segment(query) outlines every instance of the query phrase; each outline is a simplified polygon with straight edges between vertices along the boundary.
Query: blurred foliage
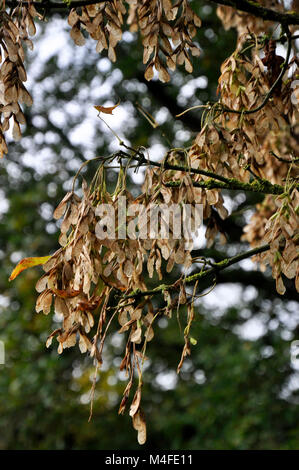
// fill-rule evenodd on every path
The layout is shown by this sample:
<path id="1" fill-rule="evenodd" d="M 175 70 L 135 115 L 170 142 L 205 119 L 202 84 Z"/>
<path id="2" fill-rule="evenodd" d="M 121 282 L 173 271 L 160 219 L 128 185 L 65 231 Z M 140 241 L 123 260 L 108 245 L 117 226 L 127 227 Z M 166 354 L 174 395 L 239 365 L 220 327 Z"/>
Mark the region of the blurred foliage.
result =
<path id="1" fill-rule="evenodd" d="M 121 337 L 116 333 L 109 335 L 105 352 L 105 365 L 98 377 L 92 422 L 88 423 L 89 411 L 89 392 L 94 371 L 91 360 L 82 356 L 77 348 L 58 356 L 55 346 L 46 351 L 45 340 L 53 325 L 59 322 L 58 318 L 34 313 L 34 286 L 41 268 L 25 271 L 10 285 L 7 280 L 14 265 L 24 256 L 42 256 L 57 250 L 57 224 L 52 221 L 52 211 L 69 187 L 76 170 L 85 159 L 114 151 L 116 143 L 97 118 L 93 104 L 116 103 L 119 97 L 127 115 L 116 130 L 135 145 L 150 147 L 151 157 L 170 141 L 174 145 L 189 145 L 200 123 L 200 113 L 194 112 L 186 115 L 182 122 L 173 117 L 184 108 L 214 99 L 220 64 L 234 48 L 235 33 L 223 30 L 212 8 L 199 2 L 193 2 L 205 22 L 197 40 L 203 50 L 200 59 L 196 61 L 193 76 L 177 71 L 168 85 L 157 83 L 145 84 L 142 75 L 140 39 L 128 33 L 115 66 L 96 54 L 90 41 L 82 48 L 73 47 L 59 16 L 53 17 L 39 35 L 34 53 L 28 54 L 31 91 L 34 97 L 34 106 L 27 113 L 26 136 L 17 144 L 11 142 L 8 157 L 1 163 L 0 248 L 1 267 L 0 286 L 0 339 L 6 343 L 6 365 L 0 365 L 0 449 L 139 449 L 129 416 L 117 416 L 119 401 L 125 383 L 123 375 L 118 372 L 123 345 Z M 158 331 L 148 350 L 149 362 L 143 399 L 148 425 L 147 449 L 296 449 L 299 441 L 298 374 L 290 366 L 290 342 L 298 336 L 298 307 L 290 290 L 283 298 L 275 295 L 270 273 L 261 274 L 249 269 L 242 276 L 232 270 L 218 280 L 234 298 L 237 284 L 239 295 L 233 307 L 218 307 L 225 303 L 217 287 L 212 295 L 217 296 L 217 307 L 210 307 L 204 296 L 198 303 L 197 316 L 191 335 L 198 341 L 178 378 L 175 371 L 180 358 L 183 336 L 176 318 L 159 320 Z M 231 255 L 241 248 L 237 236 L 249 210 L 242 205 L 242 195 L 234 195 L 234 199 L 227 194 L 235 215 L 229 218 L 231 247 L 224 247 L 216 243 L 209 255 L 220 258 L 227 253 Z M 243 325 L 255 320 L 263 325 L 263 332 L 257 340 L 245 340 L 240 333 Z M 136 101 L 162 124 L 156 130 L 137 112 Z M 94 169 L 91 163 L 83 176 L 88 179 Z M 111 184 L 115 179 L 115 170 L 110 171 Z M 184 312 L 179 321 L 184 324 Z"/>

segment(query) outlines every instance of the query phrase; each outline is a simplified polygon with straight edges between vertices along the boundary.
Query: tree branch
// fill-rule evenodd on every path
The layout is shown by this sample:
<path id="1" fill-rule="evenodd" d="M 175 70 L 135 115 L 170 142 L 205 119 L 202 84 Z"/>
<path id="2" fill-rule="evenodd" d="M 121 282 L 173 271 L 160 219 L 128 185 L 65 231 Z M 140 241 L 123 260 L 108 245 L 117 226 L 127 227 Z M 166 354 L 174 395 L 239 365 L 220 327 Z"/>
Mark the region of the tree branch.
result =
<path id="1" fill-rule="evenodd" d="M 74 8 L 86 6 L 94 4 L 103 3 L 113 1 L 111 0 L 84 0 L 72 1 L 68 4 L 63 2 L 52 2 L 48 0 L 44 0 L 40 2 L 32 1 L 33 2 L 28 1 L 14 0 L 6 0 L 5 5 L 13 8 L 19 5 L 24 6 L 32 5 L 39 10 L 40 8 L 48 10 L 64 9 L 67 10 Z"/>
<path id="2" fill-rule="evenodd" d="M 253 286 L 259 290 L 260 292 L 264 292 L 264 296 L 269 299 L 281 298 L 281 295 L 277 293 L 275 286 L 275 280 L 272 278 L 267 276 L 263 273 L 259 271 L 248 271 L 241 269 L 230 269 L 232 270 L 222 271 L 217 278 L 217 284 L 236 283 L 247 286 Z M 285 278 L 283 282 L 287 284 L 287 290 L 283 297 L 285 299 L 298 301 L 298 294 L 293 284 L 289 280 Z M 210 286 L 208 285 L 199 291 L 204 290 Z"/>
<path id="3" fill-rule="evenodd" d="M 296 12 L 292 11 L 288 12 L 280 12 L 270 9 L 264 7 L 254 1 L 248 0 L 209 0 L 213 3 L 228 6 L 243 12 L 249 13 L 266 21 L 272 21 L 287 25 L 299 25 L 299 16 Z"/>
<path id="4" fill-rule="evenodd" d="M 230 266 L 250 257 L 263 252 L 269 250 L 270 246 L 269 244 L 266 244 L 235 256 L 231 258 L 227 258 L 217 263 L 215 263 L 213 267 L 203 271 L 198 272 L 189 276 L 184 279 L 184 284 L 191 284 L 197 281 L 208 277 L 217 275 L 220 272 Z M 176 283 L 168 285 L 166 284 L 160 285 L 154 289 L 146 291 L 141 291 L 139 288 L 130 294 L 122 297 L 123 299 L 144 297 L 145 296 L 152 296 L 163 293 L 165 291 L 170 291 L 175 290 L 179 288 L 178 284 Z"/>
<path id="5" fill-rule="evenodd" d="M 131 148 L 126 145 L 122 141 L 122 145 L 129 150 L 134 152 L 134 155 L 128 154 L 122 151 L 117 154 L 120 156 L 138 161 L 142 165 L 147 165 L 159 167 L 165 169 L 178 171 L 189 172 L 189 173 L 202 175 L 221 181 L 224 183 L 228 183 L 230 180 L 222 176 L 206 170 L 196 169 L 189 167 L 181 165 L 173 165 L 166 162 L 160 163 L 150 160 L 145 157 L 140 150 Z"/>
<path id="6" fill-rule="evenodd" d="M 262 178 L 256 179 L 250 183 L 245 183 L 233 178 L 226 178 L 209 171 L 193 168 L 186 166 L 168 164 L 165 160 L 162 164 L 145 158 L 143 154 L 140 150 L 131 148 L 121 141 L 122 146 L 135 153 L 133 155 L 122 151 L 118 152 L 117 156 L 123 156 L 137 161 L 142 165 L 149 165 L 159 167 L 166 170 L 170 170 L 181 171 L 193 174 L 199 174 L 211 178 L 208 180 L 197 182 L 193 182 L 194 187 L 210 189 L 217 189 L 240 190 L 260 193 L 265 194 L 272 194 L 277 195 L 282 194 L 285 190 L 283 186 L 277 184 L 273 184 L 267 180 Z M 171 181 L 163 184 L 167 187 L 178 187 L 181 185 L 181 181 Z M 295 183 L 295 187 L 299 189 L 299 183 Z"/>
<path id="7" fill-rule="evenodd" d="M 282 194 L 284 190 L 283 186 L 277 184 L 273 184 L 268 181 L 263 179 L 255 180 L 250 183 L 245 183 L 238 180 L 234 178 L 229 179 L 227 182 L 215 181 L 214 177 L 211 177 L 209 180 L 197 182 L 193 182 L 194 187 L 210 189 L 217 189 L 240 190 L 254 192 L 265 194 L 272 194 L 277 195 Z M 163 184 L 167 187 L 179 187 L 182 183 L 179 181 L 171 181 Z M 296 186 L 299 190 L 299 184 L 296 184 Z"/>
<path id="8" fill-rule="evenodd" d="M 254 1 L 246 0 L 210 0 L 214 3 L 229 6 L 240 11 L 246 12 L 263 19 L 266 21 L 272 21 L 287 25 L 295 25 L 299 24 L 299 15 L 294 12 L 278 12 L 274 10 L 263 7 Z M 6 0 L 5 4 L 10 7 L 15 7 L 19 5 L 25 6 L 31 3 L 37 8 L 46 8 L 47 10 L 60 9 L 68 9 L 100 3 L 108 2 L 113 0 L 84 0 L 72 1 L 68 4 L 63 2 L 51 2 L 47 0 L 42 2 L 32 1 L 34 2 L 15 0 Z"/>

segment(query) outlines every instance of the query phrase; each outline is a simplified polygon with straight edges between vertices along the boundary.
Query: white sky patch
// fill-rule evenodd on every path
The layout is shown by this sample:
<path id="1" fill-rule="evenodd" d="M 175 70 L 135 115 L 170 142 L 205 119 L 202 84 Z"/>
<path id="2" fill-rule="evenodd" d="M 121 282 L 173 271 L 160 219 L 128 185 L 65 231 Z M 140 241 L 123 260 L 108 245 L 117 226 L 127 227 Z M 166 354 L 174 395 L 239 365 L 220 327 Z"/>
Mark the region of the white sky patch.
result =
<path id="1" fill-rule="evenodd" d="M 13 252 L 10 256 L 10 259 L 12 263 L 18 263 L 24 256 L 24 254 L 23 253 L 19 251 L 17 251 Z"/>
<path id="2" fill-rule="evenodd" d="M 246 209 L 248 210 L 244 211 L 242 215 L 243 215 L 244 219 L 246 224 L 249 224 L 252 216 L 255 212 L 253 209 Z"/>
<path id="3" fill-rule="evenodd" d="M 168 371 L 166 372 L 162 372 L 157 375 L 155 379 L 155 381 L 160 388 L 165 391 L 174 389 L 175 388 L 178 381 L 178 377 L 176 372 L 174 371 Z"/>
<path id="4" fill-rule="evenodd" d="M 133 42 L 134 38 L 134 34 L 128 31 L 124 31 L 122 38 L 125 42 L 129 43 Z"/>
<path id="5" fill-rule="evenodd" d="M 97 105 L 99 104 L 104 105 L 103 103 L 99 103 L 98 101 L 104 97 L 112 93 L 112 84 L 107 81 L 100 85 L 102 86 L 98 86 L 94 87 L 93 92 L 94 100 L 94 104 Z"/>
<path id="6" fill-rule="evenodd" d="M 77 126 L 70 132 L 69 136 L 71 141 L 73 145 L 78 145 L 82 144 L 83 141 L 85 146 L 92 147 L 94 143 L 94 138 L 95 130 L 94 128 L 89 121 L 90 120 L 84 120 L 81 124 Z"/>
<path id="7" fill-rule="evenodd" d="M 251 318 L 253 319 L 250 319 L 242 325 L 241 326 L 237 326 L 234 328 L 234 332 L 239 335 L 242 339 L 251 341 L 255 341 L 261 337 L 266 333 L 267 329 L 265 325 L 260 319 L 256 318 Z"/>
<path id="8" fill-rule="evenodd" d="M 290 390 L 295 391 L 299 389 L 299 372 L 295 372 L 291 377 L 288 385 L 290 389 Z"/>
<path id="9" fill-rule="evenodd" d="M 278 311 L 278 315 L 279 319 L 283 326 L 289 330 L 295 330 L 298 324 L 299 320 L 299 316 L 298 303 L 293 301 L 289 301 L 286 305 L 285 307 L 283 303 L 281 303 L 281 307 Z"/>
<path id="10" fill-rule="evenodd" d="M 61 19 L 54 19 L 46 25 L 47 33 L 41 36 L 41 28 L 37 23 L 37 34 L 34 43 L 34 47 L 33 54 L 35 54 L 36 58 L 34 65 L 30 70 L 30 74 L 28 76 L 28 85 L 30 86 L 34 84 L 34 79 L 39 73 L 44 64 L 52 57 L 57 54 L 59 57 L 59 65 L 63 67 L 72 62 L 74 54 L 73 48 L 69 46 L 70 37 L 69 32 L 65 30 L 65 21 Z"/>
<path id="11" fill-rule="evenodd" d="M 243 270 L 248 271 L 258 270 L 257 263 L 255 263 L 249 258 L 243 260 L 238 263 L 239 267 L 241 267 Z"/>
<path id="12" fill-rule="evenodd" d="M 177 98 L 179 104 L 183 105 L 187 102 L 185 101 L 195 95 L 196 89 L 204 89 L 207 87 L 208 83 L 208 78 L 205 76 L 201 76 L 197 78 L 190 80 L 185 84 L 181 87 L 180 91 Z"/>
<path id="13" fill-rule="evenodd" d="M 154 161 L 156 162 L 160 160 L 164 157 L 166 152 L 167 152 L 167 148 L 163 145 L 160 143 L 154 143 L 149 147 L 148 152 L 150 160 Z M 146 153 L 145 156 L 146 157 L 147 157 Z"/>
<path id="14" fill-rule="evenodd" d="M 66 122 L 66 115 L 62 110 L 56 109 L 54 109 L 49 111 L 49 118 L 55 125 L 59 127 L 63 126 Z"/>
<path id="15" fill-rule="evenodd" d="M 163 107 L 159 109 L 159 110 L 156 114 L 155 118 L 158 124 L 160 125 L 164 123 L 170 118 L 170 114 L 167 108 Z"/>
<path id="16" fill-rule="evenodd" d="M 14 178 L 19 179 L 21 178 L 22 172 L 19 166 L 14 162 L 8 162 L 6 168 L 9 175 Z M 2 193 L 1 196 L 4 196 L 4 193 Z"/>
<path id="17" fill-rule="evenodd" d="M 226 195 L 223 195 L 224 203 L 225 208 L 228 210 L 229 214 L 231 214 L 233 210 L 234 206 L 234 202 L 233 202 L 232 198 Z"/>
<path id="18" fill-rule="evenodd" d="M 191 137 L 191 132 L 187 130 L 183 129 L 181 129 L 176 132 L 175 137 L 179 142 L 184 142 L 188 141 Z"/>
<path id="19" fill-rule="evenodd" d="M 198 230 L 198 231 L 197 235 L 193 235 L 193 242 L 194 244 L 193 249 L 200 249 L 204 247 L 206 243 L 205 233 L 206 229 L 203 225 L 201 225 Z"/>
<path id="20" fill-rule="evenodd" d="M 123 335 L 122 335 L 117 332 L 113 334 L 112 335 L 111 340 L 111 344 L 115 347 L 120 348 L 122 347 L 124 343 L 124 339 Z"/>
<path id="21" fill-rule="evenodd" d="M 42 203 L 39 208 L 40 215 L 41 215 L 43 219 L 51 221 L 53 217 L 53 207 L 48 203 Z"/>
<path id="22" fill-rule="evenodd" d="M 0 218 L 1 220 L 1 216 L 7 212 L 9 208 L 9 203 L 8 199 L 5 198 L 4 191 L 0 190 Z"/>
<path id="23" fill-rule="evenodd" d="M 194 372 L 194 379 L 197 384 L 201 385 L 205 383 L 206 381 L 206 377 L 204 371 L 200 369 L 199 369 Z"/>
<path id="24" fill-rule="evenodd" d="M 56 154 L 48 147 L 44 147 L 38 154 L 38 158 L 29 151 L 25 152 L 21 157 L 22 163 L 25 166 L 35 169 L 37 173 L 41 176 L 50 172 L 52 172 L 51 168 L 55 169 L 54 163 Z"/>
<path id="25" fill-rule="evenodd" d="M 244 289 L 243 294 L 243 299 L 245 302 L 249 302 L 253 300 L 257 297 L 258 293 L 257 289 L 255 287 L 251 286 L 248 286 Z"/>
<path id="26" fill-rule="evenodd" d="M 65 110 L 68 111 L 66 112 L 75 116 L 80 116 L 82 113 L 82 108 L 79 103 L 72 101 L 69 102 L 65 104 Z"/>
<path id="27" fill-rule="evenodd" d="M 100 72 L 104 73 L 108 72 L 111 68 L 112 67 L 111 63 L 109 59 L 104 57 L 105 58 L 100 59 L 97 64 L 97 68 Z"/>
<path id="28" fill-rule="evenodd" d="M 134 170 L 132 169 L 130 169 L 128 174 L 129 174 L 132 180 L 135 184 L 140 185 L 144 182 L 145 169 L 143 168 L 141 168 L 137 171 L 139 172 L 134 172 Z"/>
<path id="29" fill-rule="evenodd" d="M 8 308 L 10 304 L 10 298 L 7 296 L 3 296 L 5 295 L 0 294 L 0 307 L 4 308 Z"/>
<path id="30" fill-rule="evenodd" d="M 159 327 L 163 329 L 167 328 L 167 327 L 169 323 L 168 319 L 164 317 L 163 317 L 159 319 L 158 322 Z"/>
<path id="31" fill-rule="evenodd" d="M 214 290 L 208 295 L 201 298 L 200 301 L 204 303 L 206 308 L 218 310 L 219 309 L 223 311 L 227 308 L 239 303 L 242 297 L 243 292 L 240 286 L 233 284 L 227 284 L 225 285 L 220 285 L 216 286 Z"/>
<path id="32" fill-rule="evenodd" d="M 283 388 L 280 394 L 280 397 L 284 399 L 289 399 L 293 393 L 299 389 L 299 372 L 296 371 L 289 379 Z M 294 400 L 297 405 L 299 404 L 299 400 L 295 397 L 296 398 L 291 397 L 293 402 Z"/>

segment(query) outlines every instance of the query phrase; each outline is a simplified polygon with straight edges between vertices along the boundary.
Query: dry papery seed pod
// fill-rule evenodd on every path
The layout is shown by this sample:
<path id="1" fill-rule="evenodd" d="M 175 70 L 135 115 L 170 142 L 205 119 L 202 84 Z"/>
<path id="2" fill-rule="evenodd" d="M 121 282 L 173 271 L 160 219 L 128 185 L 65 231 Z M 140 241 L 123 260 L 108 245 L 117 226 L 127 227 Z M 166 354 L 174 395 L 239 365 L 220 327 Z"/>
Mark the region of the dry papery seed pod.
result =
<path id="1" fill-rule="evenodd" d="M 252 247 L 265 243 L 270 243 L 270 250 L 254 257 L 254 260 L 261 263 L 261 267 L 264 271 L 268 263 L 272 268 L 272 275 L 276 282 L 276 288 L 278 293 L 282 295 L 285 293 L 285 286 L 283 280 L 282 275 L 289 279 L 295 278 L 295 287 L 299 293 L 299 252 L 298 248 L 299 242 L 299 190 L 293 189 L 290 193 L 284 194 L 275 198 L 272 196 L 268 195 L 263 203 L 258 205 L 256 213 L 252 217 L 250 223 L 245 227 L 243 239 L 249 241 Z"/>
<path id="2" fill-rule="evenodd" d="M 212 213 L 212 209 L 216 210 L 221 219 L 225 219 L 228 214 L 227 209 L 223 206 L 224 201 L 220 190 L 216 189 L 209 190 L 204 188 L 194 187 L 192 183 L 196 182 L 205 181 L 207 177 L 197 174 L 190 174 L 181 171 L 165 170 L 162 163 L 162 170 L 153 168 L 147 169 L 143 189 L 148 195 L 149 193 L 155 202 L 167 204 L 185 204 L 194 208 L 191 211 L 190 225 L 194 233 L 198 227 L 197 222 L 195 222 L 197 206 L 202 206 L 202 219 L 211 219 Z M 178 251 L 173 247 L 170 252 L 167 268 L 171 270 L 173 265 L 176 260 L 184 259 L 184 266 L 189 267 L 191 263 L 191 258 L 190 251 L 192 248 L 192 241 L 190 240 L 189 245 L 190 249 L 189 252 L 185 252 L 184 245 L 178 245 Z M 200 166 L 201 169 L 205 168 L 205 164 L 203 160 L 192 153 L 192 148 L 189 155 L 189 159 L 184 166 L 196 169 Z M 178 165 L 182 164 L 181 155 L 174 151 L 167 154 L 167 163 L 174 165 Z M 210 247 L 219 231 L 214 225 L 214 231 L 208 224 L 206 235 L 208 245 Z M 166 187 L 168 182 L 179 182 L 180 184 L 174 187 Z M 164 246 L 163 259 L 166 256 Z M 184 223 L 184 219 L 180 222 Z M 224 241 L 223 237 L 220 238 Z"/>
<path id="3" fill-rule="evenodd" d="M 262 19 L 244 12 L 239 11 L 234 8 L 227 6 L 221 5 L 217 7 L 216 13 L 222 22 L 225 29 L 236 28 L 239 36 L 241 36 L 249 31 L 256 34 L 260 34 L 265 32 L 269 33 L 275 28 L 276 24 L 270 21 L 266 21 Z M 259 0 L 258 4 L 262 5 L 264 7 L 276 10 L 281 12 L 285 11 L 284 5 L 278 0 Z"/>
<path id="4" fill-rule="evenodd" d="M 82 353 L 88 352 L 100 367 L 103 360 L 102 353 L 104 343 L 109 326 L 115 315 L 121 327 L 118 333 L 126 335 L 125 355 L 119 369 L 127 371 L 128 381 L 120 407 L 120 413 L 124 412 L 134 380 L 135 370 L 139 377 L 139 384 L 130 408 L 134 428 L 138 431 L 138 440 L 142 445 L 146 438 L 145 418 L 140 406 L 142 383 L 142 365 L 146 359 L 145 353 L 147 345 L 154 337 L 154 322 L 158 315 L 170 315 L 172 300 L 168 300 L 168 308 L 156 312 L 149 296 L 138 298 L 129 295 L 135 292 L 148 290 L 144 277 L 147 271 L 151 278 L 155 273 L 162 279 L 161 267 L 163 259 L 167 260 L 167 272 L 171 271 L 175 264 L 187 267 L 192 263 L 188 238 L 177 240 L 174 236 L 173 222 L 168 223 L 168 238 L 162 238 L 148 226 L 146 239 L 131 238 L 99 237 L 104 226 L 108 227 L 113 220 L 108 213 L 107 203 L 117 221 L 119 213 L 119 198 L 125 195 L 127 204 L 143 206 L 145 211 L 150 210 L 152 204 L 162 198 L 172 205 L 172 196 L 163 191 L 153 196 L 150 189 L 136 199 L 124 187 L 118 186 L 119 192 L 109 193 L 104 183 L 97 187 L 89 187 L 83 181 L 81 198 L 72 191 L 67 193 L 54 212 L 55 219 L 62 218 L 59 241 L 61 246 L 48 260 L 43 266 L 45 273 L 39 280 L 36 285 L 39 296 L 36 302 L 36 311 L 49 315 L 53 303 L 55 313 L 61 317 L 62 325 L 51 333 L 47 341 L 48 348 L 55 337 L 58 342 L 58 352 L 62 353 L 65 348 L 73 347 L 77 342 Z M 186 292 L 182 284 L 179 297 L 173 305 L 186 304 Z M 176 196 L 182 202 L 187 194 L 191 197 L 192 190 L 186 179 L 186 190 Z M 124 225 L 129 226 L 135 218 L 134 211 L 129 211 Z M 137 231 L 142 230 L 143 219 L 138 220 Z M 103 178 L 104 172 L 103 167 L 100 172 Z"/>
<path id="5" fill-rule="evenodd" d="M 153 77 L 155 68 L 158 72 L 158 76 L 161 81 L 166 82 L 170 80 L 170 76 L 167 69 L 175 70 L 176 64 L 180 65 L 184 65 L 187 72 L 192 73 L 193 69 L 192 63 L 189 54 L 189 50 L 193 56 L 200 56 L 200 49 L 193 41 L 197 29 L 201 24 L 201 20 L 191 9 L 187 1 L 181 0 L 172 5 L 171 1 L 145 1 L 135 7 L 134 14 L 130 13 L 129 21 L 132 31 L 136 30 L 138 23 L 143 39 L 144 52 L 143 59 L 144 64 L 148 63 L 145 73 L 145 78 L 150 81 Z"/>
<path id="6" fill-rule="evenodd" d="M 296 133 L 297 129 L 298 101 L 294 100 L 291 92 L 298 70 L 294 70 L 291 76 L 283 80 L 280 86 L 280 90 L 257 111 L 250 114 L 243 113 L 244 110 L 249 111 L 254 110 L 260 106 L 276 78 L 269 71 L 259 57 L 258 52 L 254 52 L 252 60 L 242 54 L 242 47 L 239 43 L 236 51 L 222 64 L 218 90 L 220 94 L 219 102 L 206 111 L 204 122 L 202 129 L 196 138 L 189 154 L 193 166 L 208 170 L 228 178 L 233 177 L 245 182 L 249 181 L 251 175 L 247 170 L 248 164 L 257 175 L 267 179 L 271 182 L 282 184 L 289 171 L 288 162 L 292 162 L 292 154 L 296 155 L 297 145 Z M 298 173 L 293 165 L 290 176 L 296 177 Z M 282 159 L 275 162 L 274 154 L 279 155 Z"/>
<path id="7" fill-rule="evenodd" d="M 108 56 L 112 63 L 116 61 L 115 47 L 122 37 L 123 15 L 127 12 L 122 1 L 115 0 L 111 2 L 104 2 L 100 4 L 89 5 L 85 7 L 80 7 L 81 13 L 78 13 L 79 9 L 71 9 L 68 19 L 68 22 L 71 27 L 71 36 L 77 46 L 85 44 L 85 39 L 82 33 L 81 28 L 85 29 L 92 38 L 97 41 L 96 51 L 100 53 L 104 49 L 108 49 Z"/>
<path id="8" fill-rule="evenodd" d="M 171 79 L 168 70 L 175 70 L 176 64 L 184 65 L 187 72 L 192 72 L 193 68 L 189 52 L 193 56 L 199 56 L 200 52 L 199 46 L 193 42 L 197 29 L 201 24 L 200 18 L 192 11 L 187 0 L 180 0 L 174 3 L 169 0 L 144 0 L 140 1 L 134 0 L 129 1 L 116 0 L 70 10 L 68 22 L 71 27 L 71 36 L 76 45 L 85 45 L 85 38 L 81 30 L 86 30 L 90 37 L 97 41 L 96 51 L 100 53 L 104 50 L 108 50 L 108 56 L 112 63 L 116 61 L 115 47 L 122 38 L 122 33 L 124 18 L 127 12 L 125 4 L 129 6 L 127 21 L 132 33 L 140 30 L 144 49 L 143 60 L 144 64 L 148 63 L 145 73 L 145 78 L 150 81 L 154 75 L 154 70 L 158 71 L 160 81 L 166 82 Z"/>
<path id="9" fill-rule="evenodd" d="M 24 62 L 25 56 L 23 46 L 24 44 L 31 49 L 34 47 L 29 37 L 35 34 L 36 30 L 34 23 L 36 17 L 41 18 L 32 4 L 25 7 L 19 6 L 9 14 L 3 9 L 0 13 L 0 47 L 1 51 L 0 86 L 0 98 L 1 128 L 0 153 L 2 157 L 7 151 L 7 147 L 4 134 L 10 127 L 10 120 L 13 119 L 13 128 L 12 132 L 14 140 L 19 140 L 21 136 L 20 124 L 25 124 L 25 118 L 21 108 L 20 104 L 24 103 L 28 106 L 32 106 L 32 98 L 23 83 L 27 80 L 27 78 Z"/>

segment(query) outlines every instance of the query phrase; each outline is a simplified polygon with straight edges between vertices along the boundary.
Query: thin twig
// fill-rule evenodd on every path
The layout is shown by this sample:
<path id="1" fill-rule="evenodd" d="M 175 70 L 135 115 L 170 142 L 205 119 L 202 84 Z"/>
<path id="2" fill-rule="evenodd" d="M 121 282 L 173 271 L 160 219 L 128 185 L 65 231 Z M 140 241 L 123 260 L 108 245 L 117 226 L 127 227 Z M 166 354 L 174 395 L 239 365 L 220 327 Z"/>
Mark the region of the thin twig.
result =
<path id="1" fill-rule="evenodd" d="M 14 8 L 19 5 L 22 6 L 27 6 L 32 5 L 36 8 L 46 8 L 46 10 L 52 10 L 61 9 L 68 10 L 74 8 L 86 6 L 101 3 L 110 2 L 114 0 L 85 0 L 71 1 L 70 3 L 58 2 L 52 2 L 48 0 L 43 1 L 39 2 L 35 1 L 9 0 L 6 0 L 6 6 Z"/>
<path id="2" fill-rule="evenodd" d="M 198 272 L 187 277 L 186 276 L 185 283 L 187 284 L 191 284 L 195 281 L 214 275 L 230 266 L 255 255 L 270 250 L 270 244 L 266 244 L 235 256 L 231 258 L 227 258 L 219 262 L 214 264 L 212 268 L 206 269 L 208 270 Z M 138 289 L 130 294 L 123 297 L 123 299 L 133 298 L 137 298 L 145 296 L 152 296 L 161 294 L 165 291 L 169 291 L 177 289 L 177 284 L 175 283 L 173 284 L 166 284 L 160 285 L 154 289 L 146 291 L 142 291 Z"/>
<path id="3" fill-rule="evenodd" d="M 237 10 L 249 13 L 266 21 L 272 21 L 287 25 L 295 25 L 299 24 L 299 15 L 295 12 L 280 12 L 270 9 L 264 7 L 255 2 L 247 0 L 211 0 L 212 3 L 220 4 L 222 5 L 229 6 Z"/>

